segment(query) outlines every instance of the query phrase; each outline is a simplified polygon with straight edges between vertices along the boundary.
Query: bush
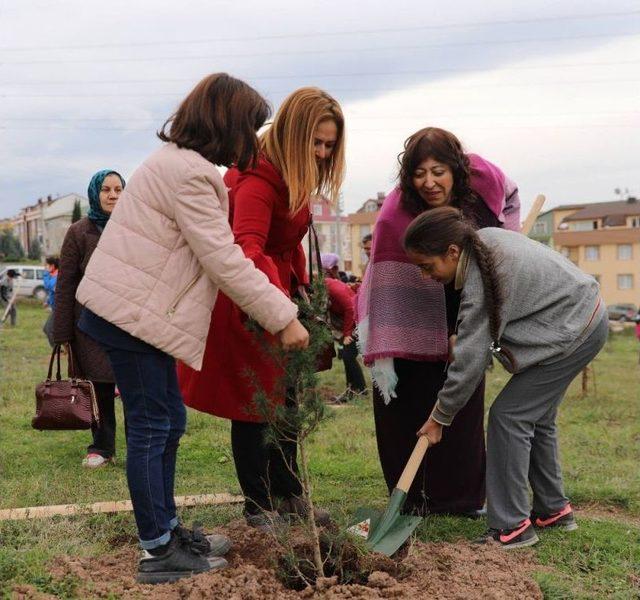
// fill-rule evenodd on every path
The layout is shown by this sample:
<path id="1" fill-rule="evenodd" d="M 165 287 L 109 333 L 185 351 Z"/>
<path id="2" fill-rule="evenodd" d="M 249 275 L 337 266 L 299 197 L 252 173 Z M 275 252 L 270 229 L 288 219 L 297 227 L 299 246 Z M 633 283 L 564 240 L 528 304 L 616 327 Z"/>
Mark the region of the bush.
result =
<path id="1" fill-rule="evenodd" d="M 31 243 L 28 250 L 28 258 L 32 260 L 41 260 L 42 256 L 42 248 L 40 242 L 35 238 Z"/>
<path id="2" fill-rule="evenodd" d="M 78 221 L 82 218 L 81 206 L 79 200 L 76 200 L 74 203 L 72 215 L 71 219 L 71 223 L 74 223 Z"/>
<path id="3" fill-rule="evenodd" d="M 19 241 L 11 230 L 3 230 L 0 234 L 0 258 L 6 261 L 21 261 L 24 257 L 24 251 Z"/>

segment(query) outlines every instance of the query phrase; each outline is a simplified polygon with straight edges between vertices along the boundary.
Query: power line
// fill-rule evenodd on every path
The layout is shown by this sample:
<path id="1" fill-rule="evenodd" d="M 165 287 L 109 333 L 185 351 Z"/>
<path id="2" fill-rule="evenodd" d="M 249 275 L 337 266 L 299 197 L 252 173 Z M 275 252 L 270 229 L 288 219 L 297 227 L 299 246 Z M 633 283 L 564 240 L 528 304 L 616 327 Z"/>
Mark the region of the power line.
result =
<path id="1" fill-rule="evenodd" d="M 529 113 L 485 113 L 481 112 L 473 113 L 463 113 L 459 112 L 428 115 L 430 119 L 435 119 L 455 117 L 467 118 L 472 117 L 498 117 L 509 118 L 532 117 L 580 117 L 640 115 L 640 111 L 634 110 L 627 111 L 599 111 L 552 113 L 545 112 Z M 136 118 L 104 116 L 105 117 L 55 117 L 51 118 L 43 117 L 32 118 L 28 117 L 0 117 L 0 121 L 7 122 L 25 121 L 32 122 L 42 121 L 87 122 L 121 121 L 134 122 L 152 122 L 157 123 L 166 121 L 166 116 L 154 116 L 142 118 Z M 387 115 L 363 116 L 346 114 L 346 121 L 359 120 L 390 120 L 417 119 L 424 118 L 425 114 L 417 115 Z"/>
<path id="2" fill-rule="evenodd" d="M 497 129 L 505 130 L 512 129 L 589 129 L 593 128 L 614 129 L 620 128 L 625 129 L 629 128 L 629 123 L 624 124 L 565 124 L 559 125 L 553 124 L 545 125 L 541 124 L 519 125 L 465 126 L 465 129 L 486 129 L 490 130 Z M 135 131 L 146 132 L 155 131 L 155 128 L 138 128 L 92 127 L 79 128 L 69 127 L 22 127 L 0 126 L 0 131 L 7 131 L 11 130 L 24 131 L 76 131 L 74 132 L 86 131 L 134 132 Z M 347 133 L 382 133 L 397 134 L 397 128 L 386 128 L 366 129 L 350 128 Z"/>
<path id="3" fill-rule="evenodd" d="M 541 42 L 570 41 L 574 40 L 631 37 L 639 36 L 640 32 L 628 32 L 624 33 L 605 33 L 571 36 L 564 35 L 551 37 L 535 38 L 526 38 L 506 40 L 490 40 L 455 42 L 445 42 L 422 45 L 361 48 L 354 48 L 306 50 L 295 50 L 295 55 L 303 55 L 383 51 L 396 50 L 424 50 L 443 47 L 462 47 L 517 44 Z M 7 66 L 16 65 L 51 64 L 92 64 L 123 63 L 169 61 L 208 60 L 226 58 L 249 58 L 292 54 L 292 49 L 279 51 L 240 53 L 198 55 L 138 57 L 98 59 L 45 59 L 8 62 L 4 61 L 0 63 Z"/>
<path id="4" fill-rule="evenodd" d="M 563 85 L 590 85 L 640 83 L 640 79 L 595 79 L 593 80 L 569 81 L 544 81 L 513 83 L 486 83 L 455 85 L 448 85 L 438 91 L 466 90 L 489 88 L 545 87 Z M 0 94 L 0 98 L 12 99 L 17 98 L 23 99 L 54 98 L 149 98 L 150 96 L 180 99 L 183 92 L 147 92 L 136 94 L 6 94 Z M 379 87 L 337 88 L 325 86 L 326 91 L 333 93 L 390 92 L 400 92 L 408 89 L 405 87 L 397 87 L 393 88 Z M 273 95 L 288 94 L 293 90 L 268 90 Z"/>
<path id="5" fill-rule="evenodd" d="M 456 84 L 446 83 L 446 88 L 457 89 L 492 87 L 522 87 L 542 85 L 559 85 L 625 83 L 636 83 L 638 79 L 626 79 L 608 78 L 604 79 L 567 80 L 553 81 L 494 82 L 471 84 Z M 412 75 L 426 75 L 434 73 L 472 73 L 476 74 L 490 72 L 494 69 L 462 68 L 445 68 L 443 69 L 434 69 L 398 71 L 380 71 L 345 73 L 329 73 L 312 75 L 315 77 L 358 77 Z M 152 92 L 104 94 L 100 92 L 80 93 L 75 92 L 56 94 L 0 94 L 0 98 L 91 98 L 95 97 L 112 98 L 128 98 L 148 97 Z M 594 66 L 629 65 L 639 64 L 640 60 L 633 60 L 624 62 L 600 63 L 559 64 L 553 65 L 526 65 L 519 67 L 497 67 L 502 71 L 515 71 Z M 401 91 L 407 87 L 335 87 L 327 84 L 328 89 L 335 92 L 384 91 Z M 122 82 L 124 86 L 133 83 L 158 83 L 162 82 L 171 83 L 194 81 L 193 79 L 178 79 L 174 80 L 131 80 Z M 273 75 L 255 77 L 250 79 L 298 79 L 303 75 Z M 175 97 L 184 92 L 153 92 L 153 96 L 162 96 Z M 91 85 L 102 82 L 76 81 L 69 84 L 82 85 Z M 272 94 L 288 93 L 292 90 L 268 90 Z M 6 81 L 0 84 L 4 86 L 21 85 Z M 441 82 L 428 82 L 434 85 L 441 85 Z"/>
<path id="6" fill-rule="evenodd" d="M 163 45 L 187 45 L 225 42 L 241 42 L 286 39 L 301 39 L 363 35 L 369 35 L 383 33 L 398 33 L 416 31 L 450 29 L 486 26 L 542 23 L 622 17 L 627 17 L 640 14 L 640 10 L 597 13 L 579 15 L 564 15 L 524 19 L 481 21 L 461 23 L 420 25 L 407 27 L 360 29 L 324 32 L 309 32 L 298 34 L 273 34 L 269 35 L 207 38 L 195 40 L 186 40 L 112 43 L 89 44 L 10 47 L 0 48 L 0 51 L 22 51 L 99 48 L 132 47 L 141 47 Z"/>
<path id="7" fill-rule="evenodd" d="M 390 76 L 397 76 L 409 74 L 423 74 L 457 72 L 462 73 L 466 72 L 475 73 L 487 72 L 491 69 L 472 67 L 445 67 L 434 69 L 408 70 L 398 70 L 378 72 L 334 73 L 314 76 L 321 77 L 349 77 L 379 75 Z M 640 58 L 636 60 L 574 63 L 560 63 L 545 65 L 526 65 L 514 67 L 496 67 L 502 71 L 545 70 L 545 69 L 595 67 L 604 66 L 623 66 L 640 64 Z M 9 81 L 0 82 L 0 85 L 23 85 L 27 86 L 50 85 L 108 85 L 113 86 L 113 81 L 98 80 L 44 81 L 15 82 Z M 121 79 L 117 82 L 121 85 L 159 83 L 175 83 L 194 82 L 198 77 L 184 78 L 138 79 Z M 259 76 L 251 79 L 270 78 L 281 78 L 285 76 Z M 290 77 L 299 77 L 295 75 Z"/>

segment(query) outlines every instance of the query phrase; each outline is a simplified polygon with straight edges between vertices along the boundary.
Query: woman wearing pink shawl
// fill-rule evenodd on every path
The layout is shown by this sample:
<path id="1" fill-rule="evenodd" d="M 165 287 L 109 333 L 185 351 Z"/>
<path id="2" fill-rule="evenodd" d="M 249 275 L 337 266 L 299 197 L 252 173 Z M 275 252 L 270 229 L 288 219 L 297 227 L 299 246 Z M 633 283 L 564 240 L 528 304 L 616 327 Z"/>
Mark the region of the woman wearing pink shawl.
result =
<path id="1" fill-rule="evenodd" d="M 465 154 L 458 139 L 452 133 L 436 128 L 424 128 L 405 141 L 405 150 L 400 157 L 399 185 L 385 199 L 375 230 L 371 258 L 357 298 L 357 315 L 359 342 L 365 363 L 370 366 L 374 383 L 374 411 L 379 457 L 389 492 L 394 488 L 416 442 L 416 432 L 429 415 L 446 378 L 450 338 L 454 334 L 460 297 L 453 287 L 422 278 L 418 268 L 410 263 L 402 247 L 403 235 L 411 220 L 426 209 L 447 204 L 459 207 L 479 227 L 500 227 L 519 231 L 519 200 L 516 186 L 494 165 L 477 155 Z M 429 451 L 408 495 L 405 510 L 416 514 L 439 513 L 479 516 L 485 497 L 484 379 L 447 432 L 441 443 Z"/>

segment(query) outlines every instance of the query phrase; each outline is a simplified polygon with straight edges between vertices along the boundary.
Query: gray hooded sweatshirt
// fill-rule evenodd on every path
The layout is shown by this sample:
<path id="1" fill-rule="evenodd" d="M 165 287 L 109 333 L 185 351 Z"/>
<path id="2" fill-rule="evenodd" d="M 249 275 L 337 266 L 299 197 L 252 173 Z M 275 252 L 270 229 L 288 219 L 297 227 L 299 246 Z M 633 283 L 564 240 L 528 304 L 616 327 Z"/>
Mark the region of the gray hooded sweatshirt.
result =
<path id="1" fill-rule="evenodd" d="M 480 238 L 492 251 L 496 259 L 496 275 L 502 287 L 503 303 L 501 310 L 500 346 L 509 350 L 514 357 L 514 365 L 498 353 L 497 358 L 509 372 L 516 374 L 538 364 L 549 364 L 568 356 L 584 341 L 599 322 L 605 311 L 604 304 L 600 301 L 599 287 L 594 278 L 584 273 L 559 253 L 519 233 L 497 228 L 484 228 L 477 232 Z M 466 250 L 460 260 L 456 282 L 463 284 L 458 320 L 458 328 L 453 361 L 449 366 L 446 382 L 438 395 L 438 400 L 432 412 L 433 419 L 444 425 L 450 425 L 457 412 L 464 406 L 479 383 L 490 361 L 492 340 L 489 331 L 489 318 L 484 296 L 484 289 L 479 268 L 472 253 L 466 256 Z"/>

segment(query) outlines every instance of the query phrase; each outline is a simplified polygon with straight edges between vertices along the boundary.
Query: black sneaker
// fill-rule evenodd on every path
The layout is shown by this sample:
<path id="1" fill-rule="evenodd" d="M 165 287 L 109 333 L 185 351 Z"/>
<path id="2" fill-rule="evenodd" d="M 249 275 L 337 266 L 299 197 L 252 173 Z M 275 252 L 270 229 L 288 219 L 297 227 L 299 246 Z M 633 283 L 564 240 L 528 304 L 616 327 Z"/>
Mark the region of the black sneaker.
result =
<path id="1" fill-rule="evenodd" d="M 508 550 L 535 545 L 539 539 L 533 527 L 530 519 L 526 519 L 514 529 L 501 529 L 490 528 L 480 537 L 473 541 L 477 544 L 485 544 L 494 541 L 500 544 L 503 549 Z"/>
<path id="2" fill-rule="evenodd" d="M 288 527 L 288 522 L 276 511 L 264 511 L 254 514 L 245 512 L 245 520 L 247 525 L 270 535 L 277 537 L 284 534 Z"/>
<path id="3" fill-rule="evenodd" d="M 231 548 L 232 544 L 231 540 L 226 536 L 219 534 L 205 534 L 200 523 L 194 522 L 191 529 L 185 527 L 181 525 L 176 526 L 173 531 L 184 543 L 188 544 L 195 553 L 208 557 L 220 557 L 226 555 Z"/>
<path id="4" fill-rule="evenodd" d="M 336 396 L 331 397 L 329 404 L 337 405 L 341 405 L 346 404 L 360 398 L 364 398 L 368 396 L 368 391 L 366 388 L 363 390 L 354 390 L 349 387 L 348 386 L 344 392 Z"/>
<path id="5" fill-rule="evenodd" d="M 212 567 L 207 559 L 203 556 L 194 552 L 189 545 L 176 534 L 172 533 L 170 541 L 166 552 L 159 556 L 155 556 L 143 550 L 143 557 L 139 560 L 137 582 L 145 584 L 159 584 L 173 581 L 211 570 Z"/>
<path id="6" fill-rule="evenodd" d="M 557 528 L 567 531 L 577 530 L 578 526 L 571 506 L 568 502 L 567 505 L 561 510 L 555 513 L 544 515 L 540 515 L 532 513 L 531 518 L 534 527 L 541 529 Z"/>
<path id="7" fill-rule="evenodd" d="M 283 499 L 279 504 L 276 511 L 286 520 L 291 522 L 298 520 L 307 519 L 309 508 L 302 498 L 297 496 L 293 496 L 287 499 Z M 330 514 L 326 510 L 318 508 L 314 508 L 314 520 L 317 525 L 327 527 L 331 522 Z"/>
<path id="8" fill-rule="evenodd" d="M 348 387 L 344 392 L 336 396 L 333 396 L 329 399 L 328 404 L 333 405 L 344 405 L 350 402 L 354 397 L 354 393 Z"/>

